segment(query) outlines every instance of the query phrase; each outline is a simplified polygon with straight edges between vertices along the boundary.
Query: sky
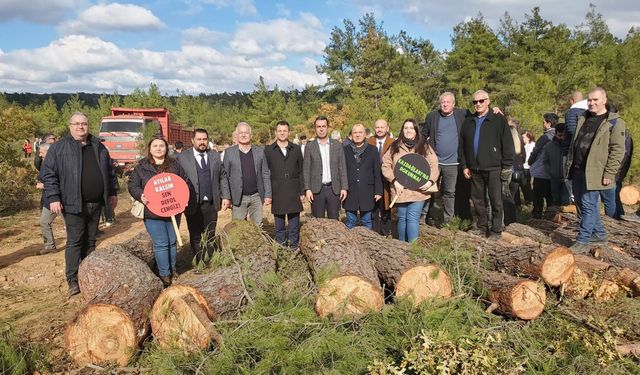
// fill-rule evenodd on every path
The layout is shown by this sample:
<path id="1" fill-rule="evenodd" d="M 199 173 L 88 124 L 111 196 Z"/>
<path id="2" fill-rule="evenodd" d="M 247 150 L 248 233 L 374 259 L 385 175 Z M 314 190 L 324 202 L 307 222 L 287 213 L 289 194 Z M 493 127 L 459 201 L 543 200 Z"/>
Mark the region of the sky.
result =
<path id="1" fill-rule="evenodd" d="M 542 17 L 556 24 L 563 23 L 572 28 L 582 23 L 591 3 L 602 13 L 612 33 L 623 39 L 632 26 L 640 27 L 640 0 L 541 0 L 533 1 L 511 0 L 462 0 L 450 2 L 427 0 L 297 0 L 284 1 L 235 0 L 152 0 L 115 2 L 107 0 L 0 0 L 0 92 L 54 93 L 59 92 L 129 93 L 136 88 L 147 89 L 151 83 L 157 84 L 162 93 L 173 95 L 181 91 L 189 94 L 251 91 L 261 75 L 269 87 L 303 88 L 307 85 L 323 85 L 327 78 L 316 72 L 316 66 L 323 62 L 323 53 L 333 28 L 342 26 L 344 18 L 356 23 L 366 13 L 373 13 L 390 35 L 405 29 L 409 35 L 430 40 L 439 51 L 449 50 L 453 26 L 481 13 L 491 27 L 497 28 L 500 19 L 506 11 L 518 22 L 535 6 L 540 6 Z"/>

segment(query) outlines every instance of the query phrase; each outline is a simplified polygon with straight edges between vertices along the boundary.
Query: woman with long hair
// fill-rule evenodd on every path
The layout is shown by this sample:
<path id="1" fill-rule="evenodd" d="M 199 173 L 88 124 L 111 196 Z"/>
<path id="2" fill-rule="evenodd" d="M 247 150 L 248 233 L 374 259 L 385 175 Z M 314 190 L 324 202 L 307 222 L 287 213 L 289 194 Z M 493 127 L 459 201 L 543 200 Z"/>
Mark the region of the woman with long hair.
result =
<path id="1" fill-rule="evenodd" d="M 160 134 L 151 138 L 147 145 L 147 155 L 138 163 L 129 177 L 128 188 L 130 195 L 136 200 L 145 205 L 144 214 L 144 223 L 153 243 L 153 249 L 160 278 L 165 286 L 170 285 L 173 278 L 177 276 L 176 270 L 177 242 L 176 234 L 170 217 L 161 217 L 154 214 L 145 206 L 150 202 L 144 195 L 145 184 L 156 175 L 162 173 L 174 173 L 186 181 L 190 185 L 187 175 L 178 162 L 168 155 L 169 148 L 166 140 Z M 179 215 L 176 219 L 179 225 Z"/>
<path id="2" fill-rule="evenodd" d="M 418 238 L 419 232 L 419 219 L 426 200 L 430 199 L 431 195 L 428 191 L 435 183 L 439 176 L 438 160 L 435 152 L 424 139 L 420 133 L 417 122 L 412 119 L 407 119 L 403 123 L 399 136 L 391 145 L 383 157 L 382 172 L 385 178 L 391 182 L 391 196 L 398 196 L 396 203 L 398 220 L 397 228 L 399 241 L 412 242 Z M 411 190 L 406 188 L 395 179 L 394 168 L 397 161 L 403 156 L 410 153 L 415 153 L 425 157 L 430 167 L 431 172 L 428 182 L 417 190 Z"/>

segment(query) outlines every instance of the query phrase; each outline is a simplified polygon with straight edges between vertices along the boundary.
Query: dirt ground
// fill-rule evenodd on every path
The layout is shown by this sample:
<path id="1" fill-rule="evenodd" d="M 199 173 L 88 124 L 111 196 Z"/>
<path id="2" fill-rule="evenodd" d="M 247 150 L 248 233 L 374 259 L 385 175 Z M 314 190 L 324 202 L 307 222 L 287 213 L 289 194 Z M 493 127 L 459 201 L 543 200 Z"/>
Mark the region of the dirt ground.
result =
<path id="1" fill-rule="evenodd" d="M 53 223 L 54 235 L 58 251 L 44 255 L 36 255 L 43 247 L 43 240 L 40 233 L 38 208 L 21 212 L 13 216 L 0 218 L 0 322 L 2 330 L 9 328 L 18 342 L 29 342 L 43 344 L 50 355 L 50 361 L 54 366 L 54 371 L 65 373 L 74 368 L 64 350 L 64 333 L 66 325 L 85 304 L 80 294 L 68 299 L 65 275 L 64 251 L 66 236 L 63 220 L 58 216 Z M 98 238 L 97 251 L 111 244 L 122 242 L 140 232 L 145 230 L 143 221 L 130 215 L 131 201 L 127 193 L 120 195 L 116 213 L 116 223 L 108 228 L 100 227 L 102 233 Z M 179 251 L 178 262 L 183 267 L 190 267 L 191 258 L 186 220 L 179 225 L 184 245 Z M 218 228 L 229 222 L 231 218 L 230 210 L 219 213 Z M 265 208 L 265 219 L 273 221 L 270 217 L 269 208 Z"/>

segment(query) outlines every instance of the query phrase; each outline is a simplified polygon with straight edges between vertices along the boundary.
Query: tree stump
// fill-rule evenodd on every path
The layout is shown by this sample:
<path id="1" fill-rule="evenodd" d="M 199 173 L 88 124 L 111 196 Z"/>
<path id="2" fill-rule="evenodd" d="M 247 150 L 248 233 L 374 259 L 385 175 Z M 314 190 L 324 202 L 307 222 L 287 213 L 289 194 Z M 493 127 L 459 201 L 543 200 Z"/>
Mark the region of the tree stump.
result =
<path id="1" fill-rule="evenodd" d="M 379 277 L 385 285 L 395 292 L 396 297 L 410 297 L 416 306 L 426 299 L 436 297 L 449 298 L 453 291 L 451 278 L 444 268 L 436 264 L 431 263 L 423 259 L 417 259 L 411 256 L 411 246 L 405 242 L 385 237 L 364 227 L 357 227 L 351 230 L 352 235 L 352 242 L 354 242 L 370 255 L 374 262 Z"/>
<path id="2" fill-rule="evenodd" d="M 492 304 L 487 311 L 496 311 L 501 314 L 518 318 L 524 320 L 532 320 L 536 318 L 543 312 L 546 300 L 546 293 L 544 288 L 541 284 L 531 280 L 519 278 L 509 275 L 501 273 L 488 271 L 482 275 L 482 281 L 487 291 L 487 296 Z"/>
<path id="3" fill-rule="evenodd" d="M 144 262 L 135 256 L 117 247 L 110 247 L 103 250 L 92 252 L 79 266 L 78 279 L 82 294 L 88 305 L 66 326 L 65 347 L 70 356 L 77 364 L 98 363 L 118 364 L 123 367 L 127 364 L 149 332 L 149 322 L 148 318 L 153 302 L 162 291 L 162 282 L 155 276 Z"/>
<path id="4" fill-rule="evenodd" d="M 634 186 L 628 185 L 621 188 L 620 193 L 620 201 L 625 205 L 631 206 L 637 204 L 640 199 L 640 190 Z"/>
<path id="5" fill-rule="evenodd" d="M 337 319 L 346 316 L 358 316 L 371 311 L 379 311 L 383 305 L 383 294 L 373 260 L 369 256 L 367 252 L 361 250 L 351 232 L 340 221 L 328 219 L 310 219 L 301 227 L 301 251 L 306 258 L 318 289 L 315 305 L 316 314 L 321 317 L 331 316 Z"/>
<path id="6" fill-rule="evenodd" d="M 213 327 L 212 321 L 224 316 L 231 317 L 238 313 L 246 303 L 245 290 L 242 284 L 240 272 L 234 267 L 223 267 L 208 273 L 198 273 L 194 271 L 190 271 L 180 276 L 174 284 L 162 292 L 154 304 L 150 315 L 151 325 L 154 337 L 161 348 L 181 348 L 184 352 L 189 353 L 205 349 L 209 346 L 212 340 L 218 340 L 219 336 Z"/>

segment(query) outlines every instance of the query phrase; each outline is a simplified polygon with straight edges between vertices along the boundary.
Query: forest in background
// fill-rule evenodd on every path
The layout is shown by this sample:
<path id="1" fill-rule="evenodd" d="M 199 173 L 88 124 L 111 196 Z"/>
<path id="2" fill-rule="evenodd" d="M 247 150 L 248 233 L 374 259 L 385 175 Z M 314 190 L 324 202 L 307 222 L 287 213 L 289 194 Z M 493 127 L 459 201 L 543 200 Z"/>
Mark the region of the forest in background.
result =
<path id="1" fill-rule="evenodd" d="M 345 135 L 354 123 L 363 123 L 369 127 L 379 117 L 386 118 L 395 134 L 404 118 L 415 118 L 422 122 L 427 112 L 436 108 L 439 94 L 444 91 L 455 92 L 458 107 L 471 108 L 471 94 L 479 89 L 488 90 L 493 104 L 503 109 L 506 115 L 519 119 L 524 130 L 531 130 L 537 136 L 541 134 L 542 114 L 555 111 L 561 118 L 569 105 L 568 98 L 575 89 L 586 93 L 596 85 L 607 89 L 610 102 L 618 109 L 635 139 L 640 139 L 640 132 L 635 124 L 640 120 L 640 30 L 632 28 L 623 40 L 613 36 L 601 14 L 592 4 L 581 24 L 572 29 L 563 24 L 555 24 L 543 18 L 536 6 L 519 22 L 505 12 L 497 28 L 490 28 L 481 14 L 452 28 L 451 51 L 437 51 L 429 40 L 414 37 L 404 31 L 390 36 L 383 28 L 383 23 L 370 13 L 355 21 L 345 19 L 342 24 L 333 28 L 318 71 L 328 77 L 325 87 L 308 86 L 303 89 L 270 87 L 268 77 L 258 77 L 253 92 L 190 95 L 184 92 L 166 93 L 152 82 L 148 88 L 140 88 L 127 95 L 117 93 L 103 94 L 0 94 L 0 142 L 14 141 L 49 132 L 63 135 L 67 130 L 66 121 L 75 110 L 87 112 L 93 132 L 97 132 L 101 116 L 108 115 L 112 106 L 141 107 L 168 107 L 175 121 L 189 127 L 205 127 L 217 143 L 228 143 L 236 122 L 247 121 L 253 126 L 256 141 L 266 142 L 272 139 L 272 129 L 277 121 L 285 119 L 292 124 L 294 134 L 313 134 L 312 119 L 321 114 L 328 117 L 333 128 Z M 640 161 L 636 157 L 628 177 L 634 182 L 640 177 Z"/>

